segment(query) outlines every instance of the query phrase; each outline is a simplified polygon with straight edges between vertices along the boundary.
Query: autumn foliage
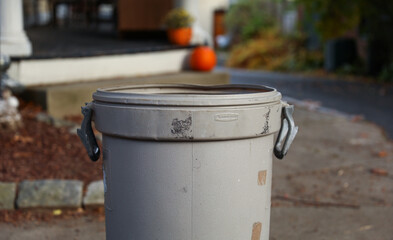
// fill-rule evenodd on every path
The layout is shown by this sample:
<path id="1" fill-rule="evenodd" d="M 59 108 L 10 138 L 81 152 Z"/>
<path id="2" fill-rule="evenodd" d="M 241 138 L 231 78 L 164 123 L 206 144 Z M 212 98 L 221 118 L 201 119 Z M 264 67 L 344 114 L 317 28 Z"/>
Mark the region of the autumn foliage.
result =
<path id="1" fill-rule="evenodd" d="M 307 70 L 307 68 L 313 68 L 322 66 L 323 56 L 321 52 L 306 51 L 304 48 L 304 40 L 302 36 L 298 36 L 286 37 L 281 35 L 277 29 L 270 29 L 262 32 L 256 37 L 251 40 L 236 45 L 232 48 L 228 59 L 226 65 L 230 67 L 253 69 L 275 70 L 284 71 Z"/>

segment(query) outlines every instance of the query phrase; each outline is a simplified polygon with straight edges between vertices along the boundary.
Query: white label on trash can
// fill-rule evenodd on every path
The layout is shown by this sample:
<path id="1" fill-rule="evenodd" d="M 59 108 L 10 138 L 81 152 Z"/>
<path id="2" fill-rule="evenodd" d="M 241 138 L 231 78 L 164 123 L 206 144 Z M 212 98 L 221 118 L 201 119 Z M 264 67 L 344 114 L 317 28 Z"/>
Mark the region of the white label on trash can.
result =
<path id="1" fill-rule="evenodd" d="M 219 113 L 221 114 L 216 114 L 215 117 L 215 121 L 227 122 L 234 121 L 238 120 L 239 114 L 237 113 Z"/>

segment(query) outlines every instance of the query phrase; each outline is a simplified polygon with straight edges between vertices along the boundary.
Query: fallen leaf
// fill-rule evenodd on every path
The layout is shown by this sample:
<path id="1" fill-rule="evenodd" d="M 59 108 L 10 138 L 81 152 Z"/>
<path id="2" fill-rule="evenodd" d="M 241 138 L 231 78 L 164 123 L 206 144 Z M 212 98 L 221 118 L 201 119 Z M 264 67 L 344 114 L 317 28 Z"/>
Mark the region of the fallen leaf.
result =
<path id="1" fill-rule="evenodd" d="M 360 136 L 362 138 L 368 138 L 369 136 L 369 134 L 367 133 L 361 133 Z"/>
<path id="2" fill-rule="evenodd" d="M 352 122 L 358 122 L 364 120 L 364 116 L 362 115 L 354 115 L 351 119 Z"/>
<path id="3" fill-rule="evenodd" d="M 388 175 L 388 171 L 384 169 L 378 168 L 374 168 L 370 170 L 371 173 L 375 175 L 382 176 L 386 176 Z"/>
<path id="4" fill-rule="evenodd" d="M 15 158 L 27 158 L 33 155 L 32 154 L 31 152 L 16 152 L 12 154 L 12 157 Z"/>
<path id="5" fill-rule="evenodd" d="M 338 176 L 342 176 L 344 174 L 344 170 L 342 169 L 340 169 L 337 173 Z"/>
<path id="6" fill-rule="evenodd" d="M 387 156 L 388 155 L 387 151 L 381 151 L 379 152 L 378 153 L 378 157 L 383 158 Z"/>
<path id="7" fill-rule="evenodd" d="M 13 137 L 13 141 L 25 143 L 31 143 L 35 140 L 31 137 L 25 136 L 16 135 Z"/>
<path id="8" fill-rule="evenodd" d="M 360 231 L 366 231 L 372 229 L 373 226 L 371 225 L 366 225 L 361 227 L 357 230 Z"/>
<path id="9" fill-rule="evenodd" d="M 84 212 L 83 208 L 78 208 L 76 212 L 79 213 L 83 213 Z"/>
<path id="10" fill-rule="evenodd" d="M 99 216 L 98 219 L 99 222 L 101 222 L 105 221 L 105 216 Z"/>
<path id="11" fill-rule="evenodd" d="M 62 210 L 58 209 L 54 210 L 53 209 L 53 214 L 54 216 L 58 216 L 62 214 Z"/>

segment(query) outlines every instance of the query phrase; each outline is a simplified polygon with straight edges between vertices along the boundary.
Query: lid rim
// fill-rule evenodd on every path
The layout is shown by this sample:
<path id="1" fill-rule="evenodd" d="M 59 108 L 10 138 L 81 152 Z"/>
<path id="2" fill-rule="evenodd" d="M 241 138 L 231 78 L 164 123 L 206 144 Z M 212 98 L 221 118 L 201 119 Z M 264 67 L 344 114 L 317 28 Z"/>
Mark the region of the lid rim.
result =
<path id="1" fill-rule="evenodd" d="M 231 84 L 206 86 L 200 85 L 178 84 L 151 84 L 147 85 L 140 85 L 117 87 L 98 89 L 93 95 L 94 101 L 108 103 L 132 105 L 154 105 L 177 106 L 225 106 L 244 105 L 265 104 L 280 101 L 281 99 L 281 94 L 274 88 L 261 85 Z M 147 89 L 150 88 L 158 88 L 158 90 L 162 89 L 173 88 L 209 91 L 226 90 L 234 90 L 227 94 L 204 94 L 181 92 L 169 93 L 151 93 L 131 92 L 127 93 L 123 92 L 115 92 L 120 90 Z M 249 90 L 246 92 L 241 92 L 242 89 L 244 91 Z M 235 90 L 239 91 L 237 94 Z"/>

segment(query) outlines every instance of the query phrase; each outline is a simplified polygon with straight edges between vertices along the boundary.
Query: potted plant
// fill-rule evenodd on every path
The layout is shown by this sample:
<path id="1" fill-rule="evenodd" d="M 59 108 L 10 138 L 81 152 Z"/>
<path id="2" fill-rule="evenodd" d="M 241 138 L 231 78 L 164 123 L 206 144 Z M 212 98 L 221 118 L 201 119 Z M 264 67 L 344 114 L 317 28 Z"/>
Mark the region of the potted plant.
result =
<path id="1" fill-rule="evenodd" d="M 194 19 L 185 9 L 181 8 L 177 8 L 170 11 L 166 16 L 164 20 L 164 23 L 168 30 L 167 31 L 168 37 L 170 42 L 179 45 L 188 45 L 191 39 L 192 34 L 192 30 L 191 26 L 194 21 Z"/>

